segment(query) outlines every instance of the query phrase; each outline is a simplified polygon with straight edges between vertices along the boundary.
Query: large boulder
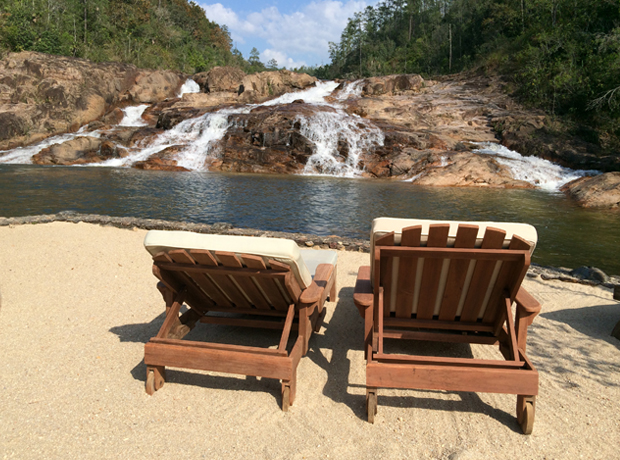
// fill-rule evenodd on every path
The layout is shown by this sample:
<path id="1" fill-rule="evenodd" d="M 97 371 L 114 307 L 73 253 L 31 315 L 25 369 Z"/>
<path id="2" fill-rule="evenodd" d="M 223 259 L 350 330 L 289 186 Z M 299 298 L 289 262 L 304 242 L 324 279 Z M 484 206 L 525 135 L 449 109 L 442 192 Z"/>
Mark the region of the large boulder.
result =
<path id="1" fill-rule="evenodd" d="M 92 137 L 84 136 L 67 141 L 63 143 L 55 144 L 42 150 L 38 154 L 34 155 L 32 160 L 34 164 L 45 165 L 71 165 L 89 163 L 102 161 L 99 155 L 100 148 L 102 143 L 100 139 Z"/>
<path id="2" fill-rule="evenodd" d="M 152 103 L 164 100 L 168 98 L 176 97 L 184 81 L 178 73 L 170 71 L 150 71 L 144 70 L 139 72 L 135 78 L 135 82 L 128 92 L 133 102 L 138 103 Z"/>
<path id="3" fill-rule="evenodd" d="M 435 156 L 435 161 L 426 165 L 426 167 L 413 182 L 419 185 L 466 187 L 470 186 L 477 187 L 500 188 L 535 188 L 531 183 L 514 179 L 508 168 L 500 164 L 492 156 L 474 154 L 470 152 L 456 152 Z"/>
<path id="4" fill-rule="evenodd" d="M 197 82 L 203 92 L 207 93 L 220 92 L 228 92 L 239 93 L 243 78 L 247 75 L 241 69 L 234 67 L 225 66 L 221 67 L 215 67 L 209 71 L 196 74 L 191 78 Z"/>
<path id="5" fill-rule="evenodd" d="M 176 72 L 140 70 L 134 66 L 120 63 L 94 63 L 86 60 L 33 52 L 8 53 L 0 62 L 0 151 L 30 144 L 53 135 L 77 131 L 80 127 L 104 116 L 118 107 L 133 103 L 151 103 L 175 96 L 183 81 Z M 119 119 L 116 111 L 109 119 Z"/>
<path id="6" fill-rule="evenodd" d="M 304 89 L 316 84 L 317 78 L 305 74 L 301 74 L 285 70 L 264 72 L 244 76 L 242 83 L 242 89 L 239 101 L 245 103 L 258 102 L 296 90 Z"/>
<path id="7" fill-rule="evenodd" d="M 381 95 L 388 94 L 392 95 L 408 91 L 416 92 L 424 85 L 424 80 L 420 75 L 414 74 L 401 74 L 399 75 L 393 75 L 374 77 L 364 79 L 362 83 L 362 94 L 365 96 Z"/>
<path id="8" fill-rule="evenodd" d="M 611 172 L 603 174 L 589 177 L 583 177 L 566 184 L 560 189 L 582 206 L 592 208 L 604 208 L 617 210 L 620 209 L 620 172 Z"/>

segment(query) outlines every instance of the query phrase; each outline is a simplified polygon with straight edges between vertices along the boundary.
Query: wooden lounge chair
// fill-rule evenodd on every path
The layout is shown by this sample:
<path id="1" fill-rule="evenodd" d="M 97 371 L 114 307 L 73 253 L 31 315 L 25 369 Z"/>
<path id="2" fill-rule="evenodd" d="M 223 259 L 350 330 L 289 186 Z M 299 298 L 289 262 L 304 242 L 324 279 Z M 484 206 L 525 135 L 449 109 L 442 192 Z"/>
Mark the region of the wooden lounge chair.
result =
<path id="1" fill-rule="evenodd" d="M 524 433 L 530 434 L 533 426 L 536 396 L 538 392 L 538 374 L 526 355 L 527 328 L 541 309 L 540 305 L 521 285 L 537 240 L 536 230 L 531 225 L 472 222 L 441 222 L 421 220 L 380 218 L 373 222 L 371 234 L 371 265 L 359 269 L 354 295 L 355 303 L 365 321 L 366 382 L 368 419 L 372 424 L 377 410 L 377 388 L 389 388 L 506 393 L 517 395 L 517 419 Z M 387 353 L 384 349 L 384 339 L 401 339 L 494 345 L 498 344 L 504 360 L 488 360 Z M 516 315 L 512 311 L 512 304 L 516 302 Z"/>
<path id="2" fill-rule="evenodd" d="M 326 299 L 336 300 L 336 251 L 300 250 L 292 240 L 236 236 L 208 235 L 185 232 L 149 231 L 145 239 L 145 247 L 153 256 L 153 272 L 159 281 L 157 286 L 165 299 L 166 316 L 159 332 L 145 346 L 145 363 L 147 367 L 146 392 L 152 394 L 162 386 L 165 379 L 165 367 L 186 368 L 280 379 L 282 383 L 282 407 L 285 412 L 295 399 L 296 385 L 296 371 L 300 358 L 306 354 L 310 337 L 313 331 L 318 331 L 326 311 L 324 305 Z M 277 348 L 267 348 L 181 340 L 198 322 L 234 326 L 283 330 Z M 292 346 L 288 346 L 290 333 L 296 329 L 298 335 Z M 190 308 L 181 314 L 184 303 Z"/>

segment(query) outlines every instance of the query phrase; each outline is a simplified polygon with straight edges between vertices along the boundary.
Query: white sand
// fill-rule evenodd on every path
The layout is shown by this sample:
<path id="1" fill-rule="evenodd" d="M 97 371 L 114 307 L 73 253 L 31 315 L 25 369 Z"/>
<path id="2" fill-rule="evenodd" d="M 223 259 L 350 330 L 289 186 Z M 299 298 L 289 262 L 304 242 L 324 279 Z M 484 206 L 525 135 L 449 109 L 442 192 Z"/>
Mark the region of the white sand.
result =
<path id="1" fill-rule="evenodd" d="M 357 266 L 368 263 L 368 254 L 339 252 L 338 303 L 330 303 L 323 329 L 310 341 L 310 350 L 298 368 L 298 396 L 289 413 L 281 412 L 278 381 L 176 370 L 169 370 L 167 384 L 151 398 L 144 392 L 144 343 L 157 332 L 163 320 L 163 302 L 155 287 L 150 258 L 142 245 L 145 232 L 83 224 L 55 223 L 0 229 L 0 458 L 308 458 L 447 458 L 454 459 L 505 458 L 558 459 L 589 458 L 611 459 L 620 457 L 620 341 L 608 336 L 620 316 L 620 308 L 609 289 L 527 279 L 526 286 L 543 304 L 543 312 L 530 329 L 527 352 L 540 373 L 540 389 L 533 435 L 522 435 L 515 419 L 515 395 L 380 390 L 377 420 L 373 426 L 365 421 L 365 375 L 362 349 L 363 323 L 351 301 Z M 494 357 L 495 350 L 457 345 L 451 352 Z"/>

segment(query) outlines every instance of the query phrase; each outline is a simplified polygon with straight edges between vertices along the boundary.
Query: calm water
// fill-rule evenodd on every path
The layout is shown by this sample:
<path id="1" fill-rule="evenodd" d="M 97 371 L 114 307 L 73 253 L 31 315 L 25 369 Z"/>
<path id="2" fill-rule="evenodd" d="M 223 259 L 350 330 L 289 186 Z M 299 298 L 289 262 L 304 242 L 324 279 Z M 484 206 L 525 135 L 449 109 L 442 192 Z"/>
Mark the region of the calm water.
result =
<path id="1" fill-rule="evenodd" d="M 539 242 L 533 261 L 541 264 L 572 267 L 594 265 L 611 274 L 620 274 L 620 234 L 618 214 L 580 209 L 560 194 L 529 190 L 489 190 L 423 187 L 401 182 L 302 176 L 273 176 L 209 173 L 175 173 L 92 167 L 44 167 L 25 165 L 0 165 L 0 216 L 9 217 L 55 213 L 66 210 L 115 216 L 128 216 L 205 223 L 228 222 L 238 227 L 367 238 L 372 219 L 379 216 L 461 220 L 485 220 L 525 222 L 535 225 L 539 234 Z"/>

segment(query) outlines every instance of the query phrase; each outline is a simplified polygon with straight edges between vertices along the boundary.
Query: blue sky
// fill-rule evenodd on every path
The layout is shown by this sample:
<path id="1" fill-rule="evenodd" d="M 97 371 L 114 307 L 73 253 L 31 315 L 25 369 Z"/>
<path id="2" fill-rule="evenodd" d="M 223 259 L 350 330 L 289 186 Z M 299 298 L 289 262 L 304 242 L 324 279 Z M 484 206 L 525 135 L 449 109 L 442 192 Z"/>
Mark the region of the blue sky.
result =
<path id="1" fill-rule="evenodd" d="M 349 18 L 357 11 L 362 10 L 370 4 L 374 5 L 378 0 L 344 0 L 340 1 L 326 0 L 285 1 L 277 0 L 222 0 L 216 3 L 211 3 L 207 0 L 201 0 L 197 3 L 203 7 L 208 18 L 217 23 L 228 27 L 234 44 L 247 59 L 252 48 L 256 47 L 260 53 L 260 60 L 265 63 L 274 58 L 279 66 L 296 67 L 303 65 L 320 65 L 329 63 L 328 41 L 338 42 L 341 34 Z"/>

